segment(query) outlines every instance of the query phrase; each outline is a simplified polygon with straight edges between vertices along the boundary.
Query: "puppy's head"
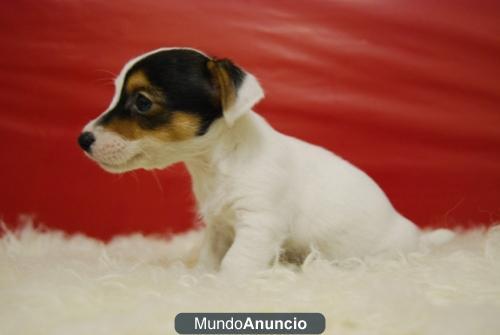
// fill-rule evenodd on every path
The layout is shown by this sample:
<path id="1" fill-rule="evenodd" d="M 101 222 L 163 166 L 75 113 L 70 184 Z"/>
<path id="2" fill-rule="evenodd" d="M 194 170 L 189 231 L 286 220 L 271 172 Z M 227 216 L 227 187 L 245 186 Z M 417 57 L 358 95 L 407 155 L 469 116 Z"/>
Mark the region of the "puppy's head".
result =
<path id="1" fill-rule="evenodd" d="M 250 74 L 226 59 L 221 60 L 213 59 L 194 49 L 173 48 L 171 49 L 160 49 L 140 56 L 127 63 L 115 81 L 115 94 L 110 105 L 103 114 L 86 125 L 78 141 L 83 150 L 94 160 L 105 169 L 111 172 L 122 172 L 140 168 L 162 168 L 195 155 L 202 147 L 206 147 L 211 125 L 219 119 L 223 119 L 226 126 L 231 127 L 240 117 L 251 109 L 263 96 L 263 92 L 257 80 Z"/>

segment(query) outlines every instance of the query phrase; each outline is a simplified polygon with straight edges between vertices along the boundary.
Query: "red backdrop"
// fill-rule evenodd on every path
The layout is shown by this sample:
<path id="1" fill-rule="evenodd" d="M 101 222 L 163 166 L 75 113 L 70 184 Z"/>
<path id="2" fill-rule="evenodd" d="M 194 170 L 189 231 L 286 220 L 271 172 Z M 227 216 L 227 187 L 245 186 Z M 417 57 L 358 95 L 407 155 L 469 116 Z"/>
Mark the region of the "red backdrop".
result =
<path id="1" fill-rule="evenodd" d="M 378 181 L 400 211 L 421 226 L 490 223 L 500 217 L 500 1 L 494 1 L 278 1 L 3 1 L 0 13 L 1 68 L 0 113 L 0 216 L 13 226 L 19 214 L 28 213 L 47 226 L 107 238 L 116 234 L 140 231 L 147 233 L 184 230 L 192 224 L 194 216 L 188 176 L 182 165 L 154 174 L 142 171 L 118 176 L 105 173 L 84 156 L 75 143 L 82 125 L 104 111 L 113 93 L 112 78 L 129 58 L 160 46 L 190 46 L 220 57 L 229 57 L 257 76 L 266 90 L 267 98 L 256 108 L 279 130 L 331 149 L 361 167 Z"/>

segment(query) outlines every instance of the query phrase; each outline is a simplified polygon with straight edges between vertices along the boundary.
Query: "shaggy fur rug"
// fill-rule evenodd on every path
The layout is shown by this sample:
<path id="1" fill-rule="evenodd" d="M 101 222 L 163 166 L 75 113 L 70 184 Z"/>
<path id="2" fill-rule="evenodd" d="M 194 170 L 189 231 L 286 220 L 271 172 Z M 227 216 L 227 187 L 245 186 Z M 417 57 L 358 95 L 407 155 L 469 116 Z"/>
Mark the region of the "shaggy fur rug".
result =
<path id="1" fill-rule="evenodd" d="M 228 282 L 214 275 L 200 273 L 186 266 L 182 260 L 190 257 L 191 249 L 200 241 L 200 232 L 193 232 L 170 239 L 137 235 L 118 237 L 106 244 L 84 236 L 65 236 L 62 232 L 36 230 L 28 226 L 15 232 L 7 231 L 1 239 L 0 248 L 0 334 L 19 335 L 51 334 L 78 335 L 175 334 L 174 319 L 178 312 L 322 312 L 326 318 L 326 334 L 394 334 L 477 335 L 500 334 L 500 226 L 459 233 L 452 241 L 438 247 L 424 247 L 412 254 L 337 261 L 327 261 L 312 253 L 301 267 L 277 264 L 272 268 L 245 282 Z"/>

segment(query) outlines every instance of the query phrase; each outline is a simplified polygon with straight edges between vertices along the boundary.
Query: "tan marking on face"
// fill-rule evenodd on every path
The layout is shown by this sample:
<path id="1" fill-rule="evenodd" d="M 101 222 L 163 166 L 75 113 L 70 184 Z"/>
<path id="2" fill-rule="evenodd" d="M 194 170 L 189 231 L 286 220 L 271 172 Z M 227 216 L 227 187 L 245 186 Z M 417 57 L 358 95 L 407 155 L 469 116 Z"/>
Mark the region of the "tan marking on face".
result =
<path id="1" fill-rule="evenodd" d="M 179 112 L 173 113 L 172 121 L 170 122 L 169 129 L 170 130 L 172 139 L 176 141 L 184 140 L 195 137 L 201 126 L 201 121 L 199 117 L 195 115 Z"/>
<path id="2" fill-rule="evenodd" d="M 186 140 L 195 137 L 201 125 L 200 119 L 198 116 L 182 112 L 174 112 L 171 118 L 170 122 L 156 129 L 147 129 L 141 128 L 135 120 L 131 119 L 115 119 L 104 126 L 105 129 L 114 132 L 123 137 L 130 140 L 136 140 L 148 137 L 154 137 L 165 142 L 172 142 Z"/>
<path id="3" fill-rule="evenodd" d="M 127 80 L 126 87 L 127 92 L 130 93 L 136 90 L 144 88 L 151 87 L 152 86 L 144 72 L 142 70 L 138 70 L 129 76 Z"/>

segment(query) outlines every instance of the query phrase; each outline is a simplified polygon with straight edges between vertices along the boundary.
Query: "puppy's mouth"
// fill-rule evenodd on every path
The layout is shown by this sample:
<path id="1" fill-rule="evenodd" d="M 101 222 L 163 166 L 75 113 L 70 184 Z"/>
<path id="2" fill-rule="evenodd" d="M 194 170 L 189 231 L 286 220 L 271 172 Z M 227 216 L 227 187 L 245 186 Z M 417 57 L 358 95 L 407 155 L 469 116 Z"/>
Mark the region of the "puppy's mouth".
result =
<path id="1" fill-rule="evenodd" d="M 103 161 L 99 160 L 94 157 L 90 156 L 96 162 L 106 171 L 114 173 L 118 173 L 130 171 L 139 168 L 139 162 L 144 156 L 144 154 L 139 152 L 130 158 L 123 162 L 115 162 Z"/>

